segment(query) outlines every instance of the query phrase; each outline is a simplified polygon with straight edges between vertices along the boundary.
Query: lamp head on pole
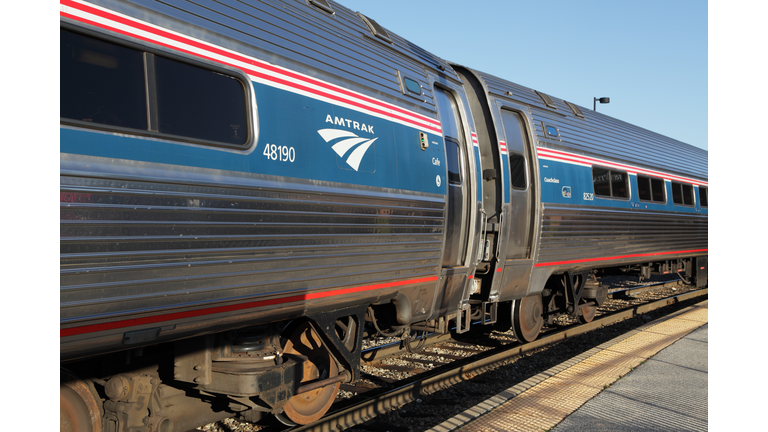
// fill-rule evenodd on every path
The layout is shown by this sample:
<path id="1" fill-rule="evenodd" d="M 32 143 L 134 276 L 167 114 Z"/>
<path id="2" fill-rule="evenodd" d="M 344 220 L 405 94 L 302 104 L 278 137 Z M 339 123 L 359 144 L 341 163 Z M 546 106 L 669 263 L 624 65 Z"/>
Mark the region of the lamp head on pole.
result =
<path id="1" fill-rule="evenodd" d="M 596 103 L 599 102 L 602 104 L 605 104 L 610 103 L 610 99 L 609 97 L 605 97 L 597 98 L 595 96 L 593 103 L 593 111 L 596 111 Z"/>

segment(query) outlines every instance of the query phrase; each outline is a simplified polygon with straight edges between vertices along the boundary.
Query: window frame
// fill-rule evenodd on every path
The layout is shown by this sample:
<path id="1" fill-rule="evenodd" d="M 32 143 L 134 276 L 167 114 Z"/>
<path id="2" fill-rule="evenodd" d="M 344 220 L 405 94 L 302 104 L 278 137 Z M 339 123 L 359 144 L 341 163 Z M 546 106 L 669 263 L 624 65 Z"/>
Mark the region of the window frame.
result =
<path id="1" fill-rule="evenodd" d="M 233 78 L 240 82 L 243 89 L 247 139 L 243 144 L 234 144 L 166 133 L 149 130 L 151 126 L 147 124 L 147 130 L 89 122 L 75 119 L 60 117 L 60 124 L 64 125 L 108 132 L 114 132 L 129 135 L 148 137 L 170 141 L 201 145 L 207 148 L 215 147 L 241 151 L 253 150 L 258 140 L 258 111 L 252 82 L 245 72 L 237 68 L 218 63 L 154 44 L 150 42 L 140 42 L 128 36 L 109 31 L 77 25 L 67 19 L 63 19 L 60 23 L 60 30 L 65 30 L 128 48 L 140 51 L 144 59 L 142 67 L 147 68 L 147 54 L 164 57 L 170 60 L 209 70 L 216 73 Z M 145 94 L 148 108 L 155 105 L 149 94 Z M 148 82 L 145 70 L 144 85 L 152 85 L 152 81 Z M 155 115 L 156 113 L 148 113 L 148 117 Z"/>
<path id="2" fill-rule="evenodd" d="M 559 128 L 551 124 L 542 121 L 542 125 L 545 138 L 546 139 L 557 141 L 560 141 L 561 139 Z M 551 128 L 557 133 L 553 135 L 550 133 L 550 128 Z"/>
<path id="3" fill-rule="evenodd" d="M 465 179 L 468 174 L 465 172 L 464 167 L 465 161 L 462 154 L 461 148 L 461 144 L 458 139 L 450 136 L 445 136 L 444 141 L 446 156 L 446 179 L 449 186 L 460 187 L 464 186 Z M 449 152 L 447 142 L 451 142 L 451 144 L 456 146 L 457 151 L 456 153 L 458 157 L 456 161 L 458 165 L 458 173 L 460 177 L 460 182 L 456 183 L 450 179 L 450 173 L 449 169 L 450 165 L 448 153 Z"/>
<path id="4" fill-rule="evenodd" d="M 631 187 L 630 186 L 629 175 L 627 171 L 621 170 L 599 165 L 592 165 L 591 170 L 591 184 L 593 188 L 592 190 L 594 194 L 595 198 L 615 200 L 626 201 L 630 201 L 632 197 Z M 608 178 L 609 190 L 611 194 L 610 196 L 605 195 L 601 195 L 596 192 L 594 186 L 594 169 L 596 168 L 608 171 Z M 625 185 L 627 192 L 627 196 L 623 197 L 613 196 L 613 182 L 611 179 L 611 172 L 620 172 L 624 174 L 625 181 Z"/>
<path id="5" fill-rule="evenodd" d="M 386 30 L 376 21 L 374 19 L 367 16 L 358 11 L 356 14 L 361 20 L 368 28 L 373 38 L 385 43 L 389 44 L 390 46 L 394 46 L 394 41 Z"/>
<path id="6" fill-rule="evenodd" d="M 694 189 L 693 184 L 681 182 L 672 181 L 671 184 L 673 199 L 673 205 L 677 206 L 688 207 L 696 207 L 696 195 L 693 190 Z M 681 203 L 675 202 L 674 197 L 674 189 L 675 185 L 681 185 L 681 195 L 682 201 Z M 684 200 L 685 194 L 683 188 L 690 187 L 691 191 L 691 198 L 693 202 L 689 204 L 685 204 L 685 198 Z"/>
<path id="7" fill-rule="evenodd" d="M 515 151 L 509 151 L 508 149 L 507 154 L 507 163 L 508 161 L 510 179 L 509 184 L 510 188 L 520 191 L 527 191 L 529 184 L 528 161 L 525 154 Z M 523 167 L 523 178 L 526 184 L 522 187 L 518 187 L 513 185 L 511 175 L 512 175 L 511 168 L 512 166 L 510 158 L 513 156 L 518 156 L 522 159 Z"/>
<path id="8" fill-rule="evenodd" d="M 408 76 L 404 75 L 398 70 L 395 72 L 397 73 L 398 83 L 401 93 L 404 95 L 420 102 L 424 102 L 423 97 L 425 93 L 425 87 L 423 87 L 421 82 L 417 79 L 412 78 L 412 76 Z M 420 89 L 420 93 L 417 94 L 413 92 L 408 88 L 406 83 L 406 79 L 414 82 L 418 85 Z"/>
<path id="9" fill-rule="evenodd" d="M 407 76 L 403 76 L 402 78 L 403 82 L 403 85 L 407 92 L 414 96 L 418 97 L 422 96 L 423 92 L 423 88 L 422 88 L 420 83 L 416 80 Z M 412 90 L 411 89 L 408 85 L 409 81 L 414 83 L 418 87 L 419 91 L 418 93 Z"/>
<path id="10" fill-rule="evenodd" d="M 583 112 L 574 104 L 570 102 L 566 101 L 564 101 L 566 105 L 570 108 L 574 115 L 579 118 L 584 119 L 586 118 Z"/>
<path id="11" fill-rule="evenodd" d="M 701 208 L 708 208 L 708 186 L 698 186 L 697 188 L 699 192 L 699 201 L 698 201 Z M 705 191 L 704 196 L 707 198 L 703 199 L 702 198 L 702 191 L 703 189 Z"/>
<path id="12" fill-rule="evenodd" d="M 554 101 L 549 95 L 539 91 L 535 90 L 534 91 L 539 97 L 546 107 L 551 108 L 549 109 L 557 110 L 557 107 Z"/>
<path id="13" fill-rule="evenodd" d="M 310 6 L 314 7 L 326 13 L 330 16 L 335 17 L 336 14 L 331 5 L 325 0 L 306 0 L 306 3 Z"/>
<path id="14" fill-rule="evenodd" d="M 668 202 L 668 198 L 666 188 L 666 183 L 663 178 L 645 175 L 637 174 L 636 179 L 638 187 L 638 200 L 642 202 L 664 205 Z M 645 178 L 649 180 L 651 198 L 652 199 L 648 200 L 641 198 L 640 191 L 640 178 Z M 659 180 L 662 182 L 664 199 L 663 201 L 658 201 L 653 199 L 653 193 L 654 189 L 652 185 L 653 185 L 653 180 Z"/>

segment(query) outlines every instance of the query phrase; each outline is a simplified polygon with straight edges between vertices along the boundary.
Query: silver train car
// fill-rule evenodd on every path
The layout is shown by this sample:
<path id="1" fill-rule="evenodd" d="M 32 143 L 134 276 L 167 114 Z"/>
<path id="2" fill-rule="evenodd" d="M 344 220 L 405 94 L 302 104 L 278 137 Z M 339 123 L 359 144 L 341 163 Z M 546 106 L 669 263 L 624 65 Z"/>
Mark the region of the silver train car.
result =
<path id="1" fill-rule="evenodd" d="M 341 383 L 358 378 L 363 339 L 377 335 L 400 335 L 407 340 L 413 332 L 467 332 L 474 321 L 484 330 L 512 328 L 521 341 L 534 340 L 543 324 L 564 313 L 590 322 L 607 294 L 600 276 L 675 273 L 697 286 L 707 285 L 707 152 L 532 89 L 442 59 L 386 30 L 372 18 L 325 0 L 241 1 L 60 0 L 60 309 L 61 431 L 183 431 L 233 415 L 252 422 L 272 415 L 287 423 L 310 424 L 329 410 Z"/>

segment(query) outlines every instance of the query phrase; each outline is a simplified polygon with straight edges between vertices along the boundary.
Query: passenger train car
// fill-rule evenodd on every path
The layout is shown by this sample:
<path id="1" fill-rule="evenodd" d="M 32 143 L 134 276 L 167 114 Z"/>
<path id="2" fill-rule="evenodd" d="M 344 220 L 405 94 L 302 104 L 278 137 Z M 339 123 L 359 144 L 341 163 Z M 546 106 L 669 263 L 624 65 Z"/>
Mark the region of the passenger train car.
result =
<path id="1" fill-rule="evenodd" d="M 533 341 L 544 323 L 563 313 L 589 322 L 608 293 L 598 278 L 618 273 L 642 277 L 671 272 L 698 286 L 707 285 L 707 152 L 532 89 L 441 59 L 392 33 L 373 19 L 326 0 L 241 1 L 60 0 L 60 307 L 61 429 L 77 431 L 182 431 L 233 415 L 253 422 L 269 414 L 298 425 L 313 422 L 328 410 L 341 383 L 357 379 L 364 336 L 409 335 L 417 331 L 465 333 L 475 321 L 486 330 L 512 327 L 519 340 Z"/>

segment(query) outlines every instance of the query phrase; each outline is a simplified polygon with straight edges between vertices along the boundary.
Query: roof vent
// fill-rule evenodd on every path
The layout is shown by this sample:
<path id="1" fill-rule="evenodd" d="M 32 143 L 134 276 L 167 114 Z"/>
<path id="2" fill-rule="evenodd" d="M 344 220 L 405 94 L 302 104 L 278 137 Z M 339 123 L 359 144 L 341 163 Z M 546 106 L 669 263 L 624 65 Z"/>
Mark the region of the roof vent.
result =
<path id="1" fill-rule="evenodd" d="M 330 14 L 336 14 L 326 0 L 307 0 L 308 4 L 309 4 L 318 8 Z"/>
<path id="2" fill-rule="evenodd" d="M 379 25 L 376 21 L 372 19 L 367 17 L 358 11 L 357 13 L 369 28 L 373 36 L 377 37 L 391 44 L 393 43 L 389 35 L 384 28 Z"/>
<path id="3" fill-rule="evenodd" d="M 557 109 L 556 105 L 554 103 L 551 98 L 547 95 L 538 91 L 534 90 L 535 92 L 542 100 L 546 105 L 547 106 L 553 109 Z"/>
<path id="4" fill-rule="evenodd" d="M 582 111 L 575 105 L 569 102 L 565 101 L 565 102 L 570 108 L 576 116 L 581 118 L 585 118 L 585 117 Z"/>

